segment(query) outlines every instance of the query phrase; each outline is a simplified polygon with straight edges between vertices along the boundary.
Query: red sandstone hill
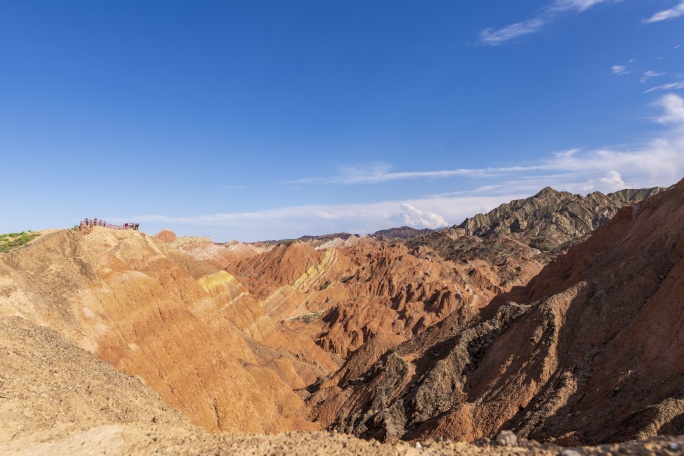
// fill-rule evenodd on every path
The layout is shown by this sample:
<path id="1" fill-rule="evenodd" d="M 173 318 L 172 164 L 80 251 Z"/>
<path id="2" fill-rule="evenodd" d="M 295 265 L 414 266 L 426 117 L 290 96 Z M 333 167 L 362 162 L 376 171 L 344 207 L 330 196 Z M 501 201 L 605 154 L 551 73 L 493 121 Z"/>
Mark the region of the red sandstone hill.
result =
<path id="1" fill-rule="evenodd" d="M 177 239 L 177 238 L 176 234 L 172 231 L 167 229 L 163 229 L 154 236 L 155 238 L 168 243 L 172 242 Z"/>
<path id="2" fill-rule="evenodd" d="M 501 429 L 512 429 L 524 436 L 570 444 L 617 441 L 654 435 L 684 433 L 684 298 L 684 180 L 670 190 L 618 211 L 613 219 L 589 238 L 549 264 L 529 285 L 498 296 L 476 319 L 464 320 L 454 313 L 414 338 L 393 347 L 398 341 L 385 339 L 372 342 L 377 348 L 357 350 L 349 357 L 342 372 L 319 384 L 312 401 L 312 417 L 331 427 L 368 438 L 390 439 L 423 439 L 430 436 L 470 440 L 493 435 Z"/>
<path id="3" fill-rule="evenodd" d="M 188 241 L 178 240 L 173 244 L 199 259 L 204 258 L 227 271 L 244 285 L 272 320 L 300 334 L 307 335 L 325 350 L 342 359 L 379 333 L 393 334 L 408 340 L 455 311 L 465 318 L 475 314 L 497 294 L 523 284 L 541 269 L 541 264 L 528 258 L 505 260 L 499 267 L 477 260 L 454 263 L 442 259 L 428 248 L 409 249 L 402 243 L 391 243 L 363 237 L 352 244 L 320 249 L 301 241 L 279 245 L 271 249 L 237 258 L 230 252 L 231 246 L 216 246 L 206 239 L 202 248 L 200 240 Z M 501 274 L 504 268 L 515 270 L 516 277 Z"/>

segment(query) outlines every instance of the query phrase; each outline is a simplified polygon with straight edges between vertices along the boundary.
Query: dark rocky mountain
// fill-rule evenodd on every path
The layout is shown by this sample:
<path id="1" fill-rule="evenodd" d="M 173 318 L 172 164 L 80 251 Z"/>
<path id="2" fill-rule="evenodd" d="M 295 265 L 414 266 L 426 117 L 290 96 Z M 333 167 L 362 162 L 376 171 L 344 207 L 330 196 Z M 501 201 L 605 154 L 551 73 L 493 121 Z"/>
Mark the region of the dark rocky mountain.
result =
<path id="1" fill-rule="evenodd" d="M 494 264 L 500 264 L 509 258 L 533 252 L 536 259 L 546 262 L 565 249 L 587 238 L 590 233 L 610 220 L 620 208 L 662 191 L 660 187 L 645 189 L 629 189 L 607 194 L 595 192 L 586 196 L 557 191 L 548 186 L 532 197 L 503 204 L 486 214 L 478 214 L 456 226 L 407 240 L 409 247 L 429 246 L 444 258 L 456 261 L 479 258 Z"/>
<path id="2" fill-rule="evenodd" d="M 393 228 L 382 230 L 377 231 L 370 236 L 377 238 L 396 239 L 407 239 L 413 237 L 431 233 L 435 230 L 427 228 L 423 229 L 417 229 L 406 226 L 403 226 L 398 228 Z"/>

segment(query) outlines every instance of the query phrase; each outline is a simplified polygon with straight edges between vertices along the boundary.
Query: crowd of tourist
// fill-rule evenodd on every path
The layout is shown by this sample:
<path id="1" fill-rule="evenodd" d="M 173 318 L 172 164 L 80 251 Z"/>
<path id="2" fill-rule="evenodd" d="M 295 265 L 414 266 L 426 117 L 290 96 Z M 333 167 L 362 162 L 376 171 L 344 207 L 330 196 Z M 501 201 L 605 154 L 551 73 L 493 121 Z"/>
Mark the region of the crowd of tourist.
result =
<path id="1" fill-rule="evenodd" d="M 127 222 L 122 225 L 114 225 L 107 222 L 103 220 L 95 218 L 93 219 L 86 218 L 80 222 L 79 229 L 83 234 L 87 234 L 91 232 L 95 226 L 102 227 L 113 229 L 139 230 L 139 223 L 131 223 Z"/>

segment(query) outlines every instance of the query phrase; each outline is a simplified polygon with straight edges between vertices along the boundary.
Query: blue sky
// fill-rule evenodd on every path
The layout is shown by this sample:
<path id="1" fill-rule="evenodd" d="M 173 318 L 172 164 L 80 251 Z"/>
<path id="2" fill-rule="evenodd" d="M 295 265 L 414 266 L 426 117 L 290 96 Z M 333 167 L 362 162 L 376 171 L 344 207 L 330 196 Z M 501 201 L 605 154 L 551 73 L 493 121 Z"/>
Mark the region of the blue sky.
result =
<path id="1" fill-rule="evenodd" d="M 148 234 L 167 227 L 180 235 L 210 236 L 216 241 L 277 239 L 342 231 L 364 233 L 406 224 L 419 228 L 449 225 L 514 198 L 529 196 L 548 185 L 577 193 L 672 184 L 684 177 L 684 0 L 368 1 L 61 1 L 0 1 L 0 232 L 73 226 L 83 217 L 100 217 L 112 222 L 138 221 Z"/>

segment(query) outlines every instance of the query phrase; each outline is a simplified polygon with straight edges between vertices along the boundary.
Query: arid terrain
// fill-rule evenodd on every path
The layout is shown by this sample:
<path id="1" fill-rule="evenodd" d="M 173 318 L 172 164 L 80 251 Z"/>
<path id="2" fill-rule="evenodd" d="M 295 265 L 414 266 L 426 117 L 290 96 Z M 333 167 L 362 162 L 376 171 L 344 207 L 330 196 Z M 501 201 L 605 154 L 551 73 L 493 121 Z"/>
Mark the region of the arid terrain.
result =
<path id="1" fill-rule="evenodd" d="M 548 189 L 464 221 L 461 225 L 432 232 L 400 228 L 362 237 L 342 233 L 277 242 L 217 244 L 207 238 L 178 237 L 168 229 L 152 237 L 143 232 L 96 227 L 86 235 L 76 230 L 48 230 L 0 257 L 0 453 L 229 454 L 587 454 L 610 452 L 629 454 L 681 454 L 684 429 L 684 181 L 669 189 L 657 188 L 580 196 Z"/>

